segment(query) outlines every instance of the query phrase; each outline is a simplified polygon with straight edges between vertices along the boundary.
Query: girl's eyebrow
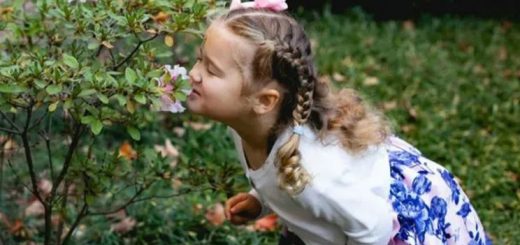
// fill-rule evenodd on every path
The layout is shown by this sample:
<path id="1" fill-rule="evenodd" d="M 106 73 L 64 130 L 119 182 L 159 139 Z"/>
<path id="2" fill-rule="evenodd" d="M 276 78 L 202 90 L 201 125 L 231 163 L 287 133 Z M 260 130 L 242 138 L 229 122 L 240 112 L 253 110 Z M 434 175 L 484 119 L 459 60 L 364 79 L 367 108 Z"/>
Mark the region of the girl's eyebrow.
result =
<path id="1" fill-rule="evenodd" d="M 205 52 L 202 51 L 204 50 L 202 46 L 199 46 L 199 54 L 204 57 L 207 62 L 217 70 L 217 72 L 222 73 L 222 69 L 218 66 L 217 65 L 209 56 L 205 55 Z"/>

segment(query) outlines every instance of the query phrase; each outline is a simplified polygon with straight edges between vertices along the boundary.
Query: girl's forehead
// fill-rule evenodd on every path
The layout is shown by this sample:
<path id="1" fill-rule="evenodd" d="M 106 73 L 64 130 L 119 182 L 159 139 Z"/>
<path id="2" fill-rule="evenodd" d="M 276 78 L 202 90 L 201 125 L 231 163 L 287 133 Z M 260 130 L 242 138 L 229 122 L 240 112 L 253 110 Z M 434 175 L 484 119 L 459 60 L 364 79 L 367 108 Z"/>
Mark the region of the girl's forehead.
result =
<path id="1" fill-rule="evenodd" d="M 210 25 L 205 34 L 202 45 L 205 53 L 209 56 L 214 56 L 215 59 L 218 59 L 231 65 L 237 65 L 239 68 L 251 63 L 257 47 L 250 41 L 234 33 L 222 22 L 216 21 Z"/>

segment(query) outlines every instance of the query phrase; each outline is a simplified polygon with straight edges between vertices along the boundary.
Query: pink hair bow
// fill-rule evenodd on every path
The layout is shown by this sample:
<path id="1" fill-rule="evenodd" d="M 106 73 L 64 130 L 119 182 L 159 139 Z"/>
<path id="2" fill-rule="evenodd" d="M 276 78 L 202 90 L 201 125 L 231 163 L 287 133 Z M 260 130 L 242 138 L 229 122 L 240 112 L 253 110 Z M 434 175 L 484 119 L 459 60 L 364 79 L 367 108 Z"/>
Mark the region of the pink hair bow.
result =
<path id="1" fill-rule="evenodd" d="M 230 7 L 230 11 L 231 10 L 242 8 L 266 8 L 277 12 L 282 11 L 288 8 L 288 6 L 285 0 L 254 0 L 253 2 L 249 2 L 241 3 L 241 0 L 232 0 Z"/>

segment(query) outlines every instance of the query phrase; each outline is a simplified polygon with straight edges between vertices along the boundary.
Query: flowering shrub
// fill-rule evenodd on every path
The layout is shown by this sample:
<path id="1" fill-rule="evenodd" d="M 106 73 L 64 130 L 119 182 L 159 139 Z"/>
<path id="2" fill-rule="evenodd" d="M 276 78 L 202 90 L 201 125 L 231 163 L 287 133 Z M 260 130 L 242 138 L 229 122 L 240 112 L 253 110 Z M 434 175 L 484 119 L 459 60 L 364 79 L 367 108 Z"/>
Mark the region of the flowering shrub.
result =
<path id="1" fill-rule="evenodd" d="M 49 244 L 63 244 L 75 239 L 86 238 L 90 231 L 84 224 L 89 220 L 108 219 L 111 223 L 109 230 L 122 234 L 131 232 L 138 222 L 125 211 L 133 204 L 160 198 L 175 197 L 193 190 L 189 184 L 179 188 L 180 179 L 172 171 L 178 156 L 173 155 L 172 145 L 156 146 L 147 134 L 162 118 L 159 110 L 179 113 L 185 110 L 181 103 L 190 92 L 185 69 L 180 66 L 162 65 L 175 63 L 176 38 L 183 33 L 200 36 L 200 27 L 209 9 L 218 8 L 216 1 L 167 0 L 135 0 L 123 1 L 101 0 L 43 0 L 33 1 L 7 0 L 0 3 L 0 141 L 2 148 L 0 158 L 0 241 L 14 242 L 33 241 Z"/>

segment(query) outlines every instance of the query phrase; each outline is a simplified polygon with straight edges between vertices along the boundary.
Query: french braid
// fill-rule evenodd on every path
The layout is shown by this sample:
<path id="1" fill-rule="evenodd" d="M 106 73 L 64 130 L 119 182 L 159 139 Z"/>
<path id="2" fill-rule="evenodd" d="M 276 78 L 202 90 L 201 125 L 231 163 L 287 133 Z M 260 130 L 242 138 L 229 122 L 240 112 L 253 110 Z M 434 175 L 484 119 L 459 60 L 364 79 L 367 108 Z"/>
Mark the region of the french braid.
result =
<path id="1" fill-rule="evenodd" d="M 320 139 L 324 139 L 326 135 L 334 133 L 338 136 L 345 149 L 354 153 L 366 149 L 369 145 L 381 143 L 389 133 L 389 129 L 383 117 L 369 108 L 353 90 L 345 90 L 335 95 L 329 92 L 328 84 L 318 81 L 311 52 L 310 42 L 301 26 L 294 19 L 283 13 L 260 9 L 234 9 L 215 21 L 223 21 L 233 33 L 246 39 L 257 45 L 257 49 L 250 66 L 247 71 L 251 71 L 251 83 L 245 84 L 246 90 L 252 91 L 263 86 L 274 79 L 285 89 L 277 121 L 271 130 L 270 139 L 278 137 L 282 131 L 289 127 L 308 125 L 316 132 Z M 279 185 L 291 195 L 295 195 L 301 192 L 310 181 L 309 173 L 301 165 L 301 155 L 299 151 L 300 135 L 293 133 L 277 151 Z"/>

